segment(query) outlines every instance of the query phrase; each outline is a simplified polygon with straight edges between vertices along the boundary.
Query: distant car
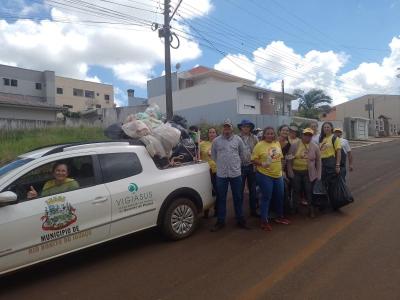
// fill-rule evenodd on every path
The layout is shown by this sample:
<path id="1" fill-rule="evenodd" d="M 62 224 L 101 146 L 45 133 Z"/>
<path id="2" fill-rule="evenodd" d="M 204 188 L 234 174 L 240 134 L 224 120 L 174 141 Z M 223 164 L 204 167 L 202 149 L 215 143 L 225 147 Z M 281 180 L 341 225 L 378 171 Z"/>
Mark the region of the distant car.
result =
<path id="1" fill-rule="evenodd" d="M 151 227 L 159 226 L 167 237 L 174 240 L 186 238 L 194 232 L 201 212 L 213 205 L 212 191 L 208 163 L 190 163 L 178 167 L 158 169 L 145 147 L 124 142 L 106 142 L 102 143 L 74 144 L 50 146 L 21 155 L 14 161 L 0 168 L 0 275 L 17 269 Z M 53 179 L 53 166 L 60 161 L 69 166 L 69 177 L 78 183 L 74 189 L 41 197 L 44 185 Z M 29 199 L 28 192 L 33 189 L 38 192 L 35 198 Z"/>

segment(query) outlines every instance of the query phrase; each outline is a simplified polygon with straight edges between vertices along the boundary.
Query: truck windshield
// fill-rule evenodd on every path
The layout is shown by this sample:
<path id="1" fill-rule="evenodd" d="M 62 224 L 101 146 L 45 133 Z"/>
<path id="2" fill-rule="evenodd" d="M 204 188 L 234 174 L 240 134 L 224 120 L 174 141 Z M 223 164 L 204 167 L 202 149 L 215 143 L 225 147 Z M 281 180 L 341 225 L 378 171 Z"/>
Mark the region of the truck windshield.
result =
<path id="1" fill-rule="evenodd" d="M 32 158 L 19 158 L 1 167 L 0 168 L 0 177 L 4 176 L 4 175 L 13 170 L 19 167 L 24 165 L 29 162 L 33 160 Z"/>

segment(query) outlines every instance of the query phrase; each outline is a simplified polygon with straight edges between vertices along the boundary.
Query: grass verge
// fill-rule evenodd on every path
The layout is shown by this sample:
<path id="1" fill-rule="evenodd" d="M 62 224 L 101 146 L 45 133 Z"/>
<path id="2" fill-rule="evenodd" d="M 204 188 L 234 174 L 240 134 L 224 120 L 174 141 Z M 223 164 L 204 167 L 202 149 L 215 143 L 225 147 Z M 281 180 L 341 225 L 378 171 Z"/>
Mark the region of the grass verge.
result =
<path id="1" fill-rule="evenodd" d="M 104 136 L 102 128 L 88 127 L 69 128 L 59 127 L 55 127 L 53 128 L 38 129 L 32 130 L 4 131 L 0 132 L 0 165 L 12 160 L 19 155 L 36 148 L 49 145 L 75 142 L 92 141 L 99 141 L 108 139 Z"/>

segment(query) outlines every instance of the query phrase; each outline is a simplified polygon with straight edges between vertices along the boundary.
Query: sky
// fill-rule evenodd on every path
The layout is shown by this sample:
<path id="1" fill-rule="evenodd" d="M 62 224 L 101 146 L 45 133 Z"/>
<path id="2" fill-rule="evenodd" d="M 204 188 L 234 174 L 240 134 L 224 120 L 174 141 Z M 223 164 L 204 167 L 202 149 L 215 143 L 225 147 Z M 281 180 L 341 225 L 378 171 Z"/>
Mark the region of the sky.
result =
<path id="1" fill-rule="evenodd" d="M 333 103 L 338 104 L 366 94 L 400 94 L 400 80 L 397 76 L 400 66 L 400 0 L 341 0 L 331 1 L 309 0 L 183 0 L 171 23 L 173 35 L 172 45 L 178 49 L 172 49 L 172 69 L 176 72 L 176 63 L 180 64 L 180 71 L 203 65 L 253 80 L 260 86 L 276 90 L 281 89 L 281 80 L 285 81 L 286 91 L 290 92 L 298 88 L 307 91 L 313 88 L 321 88 L 333 98 Z M 57 75 L 113 84 L 117 105 L 127 105 L 127 89 L 134 89 L 137 96 L 146 97 L 146 81 L 164 73 L 164 45 L 157 32 L 155 24 L 163 24 L 163 0 L 0 0 L 0 63 L 39 70 L 54 70 Z M 173 9 L 179 0 L 171 0 Z"/>

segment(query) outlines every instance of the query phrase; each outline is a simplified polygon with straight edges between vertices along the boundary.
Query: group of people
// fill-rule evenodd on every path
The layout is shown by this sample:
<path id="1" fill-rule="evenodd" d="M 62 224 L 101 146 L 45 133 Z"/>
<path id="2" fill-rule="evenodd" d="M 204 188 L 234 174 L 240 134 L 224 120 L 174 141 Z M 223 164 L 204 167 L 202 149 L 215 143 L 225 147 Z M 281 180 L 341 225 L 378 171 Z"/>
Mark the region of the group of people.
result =
<path id="1" fill-rule="evenodd" d="M 299 210 L 300 205 L 308 207 L 310 217 L 315 217 L 315 206 L 313 200 L 313 191 L 315 183 L 320 182 L 329 196 L 333 188 L 333 181 L 339 176 L 346 179 L 347 159 L 349 171 L 353 171 L 353 158 L 348 141 L 342 138 L 342 129 L 333 127 L 331 122 L 325 122 L 318 133 L 318 122 L 312 122 L 299 134 L 297 126 L 281 125 L 277 131 L 272 127 L 267 127 L 263 130 L 255 129 L 255 125 L 250 120 L 243 120 L 238 126 L 240 133 L 236 136 L 231 120 L 226 120 L 223 125 L 222 131 L 219 136 L 216 128 L 208 128 L 208 139 L 201 142 L 199 146 L 201 158 L 209 163 L 214 196 L 216 197 L 214 216 L 218 219 L 211 231 L 219 231 L 225 227 L 227 194 L 229 185 L 231 189 L 237 225 L 243 229 L 249 229 L 243 211 L 243 197 L 246 186 L 249 194 L 250 217 L 261 218 L 261 230 L 272 231 L 271 222 L 289 226 L 290 222 L 286 216 Z M 209 211 L 205 211 L 205 217 L 209 216 Z"/>

